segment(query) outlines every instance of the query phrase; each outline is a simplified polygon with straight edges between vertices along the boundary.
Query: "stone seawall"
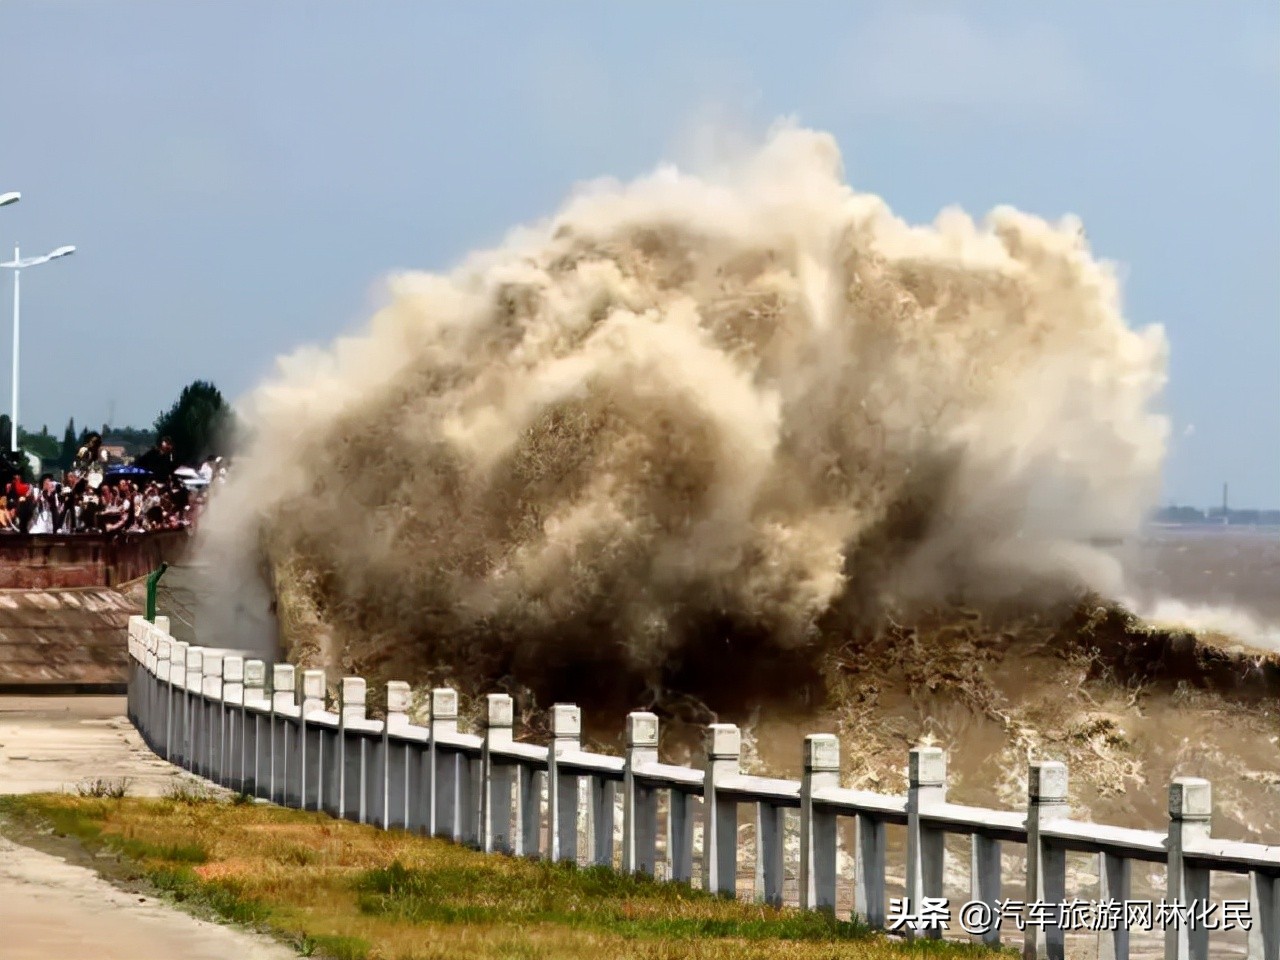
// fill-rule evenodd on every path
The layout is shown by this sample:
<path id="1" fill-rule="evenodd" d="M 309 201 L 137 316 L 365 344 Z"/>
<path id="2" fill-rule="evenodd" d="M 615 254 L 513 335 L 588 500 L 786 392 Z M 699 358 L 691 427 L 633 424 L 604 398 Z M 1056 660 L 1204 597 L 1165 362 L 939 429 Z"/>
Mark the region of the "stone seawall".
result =
<path id="1" fill-rule="evenodd" d="M 118 590 L 119 586 L 146 576 L 162 562 L 181 562 L 193 541 L 186 531 L 166 531 L 153 533 L 114 535 L 36 535 L 0 534 L 0 691 L 122 690 L 127 659 L 119 639 L 130 614 L 141 613 L 140 601 Z"/>
<path id="2" fill-rule="evenodd" d="M 147 575 L 162 562 L 180 562 L 189 548 L 191 537 L 187 531 L 162 531 L 149 533 L 117 534 L 34 535 L 0 534 L 0 589 L 32 590 L 58 588 L 113 587 Z"/>

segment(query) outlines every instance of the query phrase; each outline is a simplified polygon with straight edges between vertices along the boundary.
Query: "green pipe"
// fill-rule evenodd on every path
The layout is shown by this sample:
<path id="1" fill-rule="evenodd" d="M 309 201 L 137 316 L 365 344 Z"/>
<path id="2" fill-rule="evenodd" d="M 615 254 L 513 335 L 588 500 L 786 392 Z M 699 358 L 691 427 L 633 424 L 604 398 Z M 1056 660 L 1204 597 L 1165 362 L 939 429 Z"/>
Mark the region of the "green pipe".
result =
<path id="1" fill-rule="evenodd" d="M 156 598 L 158 582 L 168 568 L 168 563 L 162 562 L 158 568 L 147 576 L 146 619 L 150 622 L 155 623 L 156 613 Z"/>

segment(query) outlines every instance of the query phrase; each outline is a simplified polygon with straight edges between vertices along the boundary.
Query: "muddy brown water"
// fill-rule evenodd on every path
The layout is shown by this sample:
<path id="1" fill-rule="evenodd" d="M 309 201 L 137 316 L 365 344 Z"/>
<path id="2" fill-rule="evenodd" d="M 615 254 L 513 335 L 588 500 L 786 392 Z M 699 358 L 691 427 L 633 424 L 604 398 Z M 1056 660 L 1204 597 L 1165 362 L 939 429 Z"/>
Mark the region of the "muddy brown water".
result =
<path id="1" fill-rule="evenodd" d="M 1071 770 L 1073 816 L 1114 825 L 1163 831 L 1167 823 L 1167 783 L 1177 775 L 1203 776 L 1213 783 L 1215 794 L 1214 836 L 1272 843 L 1280 842 L 1280 687 L 1243 676 L 1234 658 L 1212 685 L 1201 682 L 1201 659 L 1145 649 L 1115 660 L 1119 669 L 1106 678 L 1071 672 L 1057 650 L 1015 645 L 984 662 L 979 675 L 994 697 L 995 710 L 981 710 L 945 689 L 930 695 L 891 673 L 878 677 L 874 716 L 853 721 L 840 707 L 760 705 L 717 718 L 744 724 L 753 769 L 777 776 L 798 777 L 805 733 L 839 731 L 846 764 L 862 777 L 856 784 L 894 792 L 901 789 L 909 746 L 927 733 L 948 750 L 950 800 L 1011 809 L 1024 803 L 1026 761 L 1032 757 L 1066 759 Z M 1280 624 L 1280 529 L 1158 528 L 1118 548 L 1135 594 L 1143 603 L 1171 597 L 1185 604 L 1233 608 L 1264 624 Z M 201 572 L 195 568 L 172 572 L 161 586 L 160 610 L 175 614 L 176 633 L 200 640 L 196 611 Z M 948 840 L 947 892 L 954 904 L 967 900 L 968 838 Z M 672 760 L 698 763 L 697 724 L 669 726 L 665 746 Z M 1096 865 L 1091 857 L 1072 857 L 1069 896 L 1097 897 Z M 1160 897 L 1164 870 L 1135 865 L 1133 897 Z M 586 717 L 588 733 L 608 745 L 617 746 L 622 709 L 615 716 Z M 890 896 L 900 891 L 904 836 L 889 829 Z M 1019 897 L 1023 866 L 1021 851 L 1006 852 L 1006 896 Z M 1216 956 L 1244 955 L 1244 934 L 1214 934 L 1212 952 Z M 1160 956 L 1163 935 L 1134 931 L 1134 956 Z M 1217 900 L 1248 895 L 1238 878 L 1216 876 L 1212 895 Z M 1054 729 L 1056 735 L 1029 742 L 1016 736 L 1018 722 Z M 1095 935 L 1073 935 L 1070 954 L 1083 957 L 1096 954 Z M 754 877 L 746 864 L 739 888 L 750 897 Z M 853 907 L 851 885 L 841 885 L 841 909 Z M 745 807 L 740 821 L 748 838 L 753 830 Z M 794 876 L 785 889 L 794 896 Z"/>
<path id="2" fill-rule="evenodd" d="M 1120 551 L 1133 580 L 1146 598 L 1166 596 L 1190 603 L 1202 603 L 1236 607 L 1274 625 L 1280 625 L 1280 527 L 1249 527 L 1188 526 L 1153 528 Z"/>
<path id="3" fill-rule="evenodd" d="M 1050 651 L 1020 650 L 986 666 L 984 674 L 1010 713 L 1052 718 L 1066 724 L 1086 713 L 1107 718 L 1119 739 L 1112 756 L 1127 775 L 1105 777 L 1088 764 L 1072 772 L 1073 817 L 1162 832 L 1167 824 L 1167 783 L 1175 776 L 1202 776 L 1214 783 L 1213 835 L 1276 844 L 1280 835 L 1280 686 L 1227 681 L 1212 689 L 1198 688 L 1194 676 L 1143 679 L 1130 685 L 1085 680 L 1078 688 L 1066 689 Z M 1174 598 L 1188 605 L 1211 605 L 1239 610 L 1265 625 L 1280 623 L 1280 529 L 1164 528 L 1120 549 L 1140 599 Z M 1009 726 L 951 698 L 924 696 L 901 685 L 880 692 L 877 706 L 882 715 L 896 716 L 900 733 L 929 732 L 948 750 L 950 800 L 977 805 L 1016 809 L 1021 803 L 1026 757 L 1012 756 Z M 822 711 L 759 723 L 754 731 L 761 765 L 781 775 L 798 776 L 803 733 L 839 728 L 837 712 Z M 969 840 L 957 836 L 947 840 L 947 894 L 954 905 L 968 899 Z M 1069 896 L 1098 897 L 1096 859 L 1082 855 L 1069 857 Z M 1132 897 L 1160 900 L 1165 882 L 1163 866 L 1134 864 Z M 889 829 L 890 896 L 900 895 L 902 875 L 892 867 L 905 861 L 905 831 Z M 1244 956 L 1247 935 L 1237 930 L 1211 934 L 1211 956 Z M 1005 852 L 1005 896 L 1020 898 L 1025 866 L 1021 851 Z M 1247 899 L 1245 878 L 1218 874 L 1213 879 L 1212 900 Z M 1132 931 L 1133 956 L 1162 956 L 1162 932 Z M 1095 934 L 1072 934 L 1068 943 L 1070 956 L 1097 956 Z M 1051 741 L 1030 755 L 1071 760 L 1069 750 Z M 860 751 L 858 731 L 845 729 L 841 747 L 853 757 Z M 899 764 L 904 768 L 911 737 L 901 737 Z M 842 902 L 851 906 L 852 889 L 842 888 Z M 901 784 L 901 771 L 885 780 L 894 787 Z M 1005 942 L 1017 943 L 1021 935 L 1007 930 Z M 1061 717 L 1043 706 L 1062 703 Z"/>

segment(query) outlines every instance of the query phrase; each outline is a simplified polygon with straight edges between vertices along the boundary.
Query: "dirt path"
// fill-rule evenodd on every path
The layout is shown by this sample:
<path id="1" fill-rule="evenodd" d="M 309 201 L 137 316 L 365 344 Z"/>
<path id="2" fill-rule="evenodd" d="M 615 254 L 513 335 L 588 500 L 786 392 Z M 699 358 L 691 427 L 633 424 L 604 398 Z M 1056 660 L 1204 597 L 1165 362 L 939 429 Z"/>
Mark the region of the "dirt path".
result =
<path id="1" fill-rule="evenodd" d="M 90 956 L 105 960 L 285 960 L 297 954 L 269 939 L 196 919 L 150 897 L 119 890 L 87 868 L 0 838 L 0 960 L 64 960 L 69 957 Z M 96 778 L 129 779 L 131 794 L 160 795 L 181 773 L 149 753 L 123 715 L 126 704 L 120 697 L 36 698 L 0 697 L 0 794 L 74 790 L 77 783 Z"/>

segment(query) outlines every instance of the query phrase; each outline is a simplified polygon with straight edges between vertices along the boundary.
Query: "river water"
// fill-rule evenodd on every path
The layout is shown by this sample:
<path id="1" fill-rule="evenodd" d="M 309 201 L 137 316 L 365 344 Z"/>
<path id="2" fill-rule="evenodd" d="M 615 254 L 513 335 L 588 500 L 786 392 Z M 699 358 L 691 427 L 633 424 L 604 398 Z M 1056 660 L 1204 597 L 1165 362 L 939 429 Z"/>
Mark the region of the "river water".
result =
<path id="1" fill-rule="evenodd" d="M 1239 638 L 1258 645 L 1273 643 L 1280 620 L 1280 528 L 1205 527 L 1151 527 L 1142 536 L 1117 548 L 1127 570 L 1132 603 L 1143 611 L 1227 631 L 1248 631 L 1254 635 Z M 1272 785 L 1265 779 L 1280 773 L 1280 746 L 1254 730 L 1232 733 L 1241 718 L 1223 710 L 1219 738 L 1204 734 L 1199 752 L 1193 746 L 1214 707 L 1180 705 L 1176 699 L 1152 698 L 1125 721 L 1134 746 L 1148 768 L 1144 785 L 1119 796 L 1086 798 L 1078 815 L 1124 826 L 1164 829 L 1163 787 L 1169 776 L 1198 772 L 1212 780 L 1224 806 L 1222 835 L 1275 842 L 1280 804 L 1280 775 Z M 198 599 L 209 571 L 197 565 L 173 566 L 161 581 L 158 606 L 171 617 L 173 633 L 181 639 L 234 647 L 233 639 L 202 629 Z M 1005 733 L 967 720 L 969 744 L 952 745 L 953 800 L 995 806 L 1009 805 L 989 788 L 993 769 L 986 757 Z M 760 723 L 760 756 L 776 775 L 795 776 L 801 736 L 822 726 L 829 719 L 817 714 Z M 968 843 L 964 837 L 948 840 L 947 892 L 955 906 L 967 899 Z M 1097 894 L 1096 867 L 1092 857 L 1071 857 L 1069 890 L 1086 899 Z M 1160 900 L 1164 871 L 1135 864 L 1133 896 Z M 1246 948 L 1243 932 L 1212 936 L 1212 956 L 1243 956 Z M 1134 931 L 1133 956 L 1158 958 L 1162 953 L 1162 933 Z M 1006 897 L 1019 898 L 1023 864 L 1020 850 L 1006 852 Z M 890 895 L 901 885 L 902 838 L 890 831 Z M 1215 900 L 1247 896 L 1247 887 L 1237 878 L 1218 876 L 1212 891 Z M 1096 936 L 1072 934 L 1069 956 L 1096 957 Z M 1261 779 L 1231 783 L 1233 770 L 1251 768 Z M 851 908 L 851 885 L 841 887 L 842 906 Z M 1245 755 L 1233 756 L 1231 743 L 1246 744 Z M 745 872 L 740 887 L 749 893 L 753 878 Z M 245 610 L 243 616 L 262 617 L 267 612 Z M 1017 940 L 1016 931 L 1008 931 L 1010 945 Z M 752 819 L 743 811 L 743 825 Z"/>

